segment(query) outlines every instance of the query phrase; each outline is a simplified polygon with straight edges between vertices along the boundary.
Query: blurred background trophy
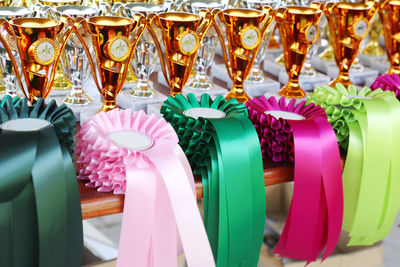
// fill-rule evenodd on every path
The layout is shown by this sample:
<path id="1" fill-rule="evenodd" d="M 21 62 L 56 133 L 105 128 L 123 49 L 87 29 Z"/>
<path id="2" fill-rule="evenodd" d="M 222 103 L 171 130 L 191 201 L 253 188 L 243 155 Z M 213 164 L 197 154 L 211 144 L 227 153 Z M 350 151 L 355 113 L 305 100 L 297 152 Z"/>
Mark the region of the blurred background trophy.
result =
<path id="1" fill-rule="evenodd" d="M 18 95 L 17 88 L 18 88 L 16 76 L 13 70 L 12 62 L 4 46 L 5 45 L 0 44 L 0 75 L 1 73 L 0 82 L 0 94 L 4 93 L 13 97 Z M 30 17 L 34 17 L 36 13 L 33 10 L 23 7 L 0 6 L 0 17 L 9 21 L 10 20 L 15 18 Z M 10 40 L 14 38 L 5 31 L 3 31 L 3 38 L 10 41 L 11 46 L 10 46 L 12 54 L 16 61 L 18 66 L 21 66 L 19 52 L 18 54 L 18 49 L 15 42 Z"/>
<path id="2" fill-rule="evenodd" d="M 88 105 L 93 102 L 92 98 L 88 96 L 86 92 L 83 89 L 84 82 L 88 79 L 90 72 L 89 62 L 85 51 L 81 42 L 73 32 L 67 42 L 61 57 L 61 63 L 62 69 L 71 84 L 71 91 L 63 98 L 63 102 L 72 108 L 79 119 L 79 111 L 81 111 L 80 107 Z M 80 17 L 86 18 L 99 15 L 101 13 L 99 9 L 85 6 L 65 5 L 67 6 L 58 6 L 53 8 L 54 17 L 58 18 L 64 15 L 76 19 Z M 77 30 L 81 33 L 86 42 L 90 41 L 91 36 L 85 32 L 84 28 L 81 25 Z"/>
<path id="3" fill-rule="evenodd" d="M 134 51 L 130 64 L 132 69 L 137 77 L 137 81 L 132 88 L 123 90 L 117 97 L 117 103 L 122 108 L 130 108 L 134 110 L 142 109 L 147 111 L 147 106 L 158 103 L 162 103 L 167 97 L 154 89 L 153 83 L 149 80 L 151 75 L 155 69 L 158 61 L 158 54 L 156 45 L 148 29 L 146 28 L 139 40 Z M 151 3 L 130 3 L 126 4 L 115 4 L 113 10 L 114 14 L 132 18 L 135 13 L 140 13 L 146 16 L 151 13 L 156 14 L 167 11 L 168 5 L 155 4 Z M 159 37 L 159 32 L 157 29 L 156 33 Z"/>
<path id="4" fill-rule="evenodd" d="M 233 82 L 233 86 L 226 96 L 226 99 L 234 98 L 241 102 L 245 102 L 250 99 L 244 89 L 244 82 L 250 73 L 261 43 L 267 30 L 273 19 L 273 8 L 264 5 L 262 11 L 251 9 L 242 9 L 238 8 L 226 9 L 218 13 L 218 17 L 225 27 L 229 50 L 227 51 L 223 34 L 220 28 L 216 22 L 213 24 L 217 31 L 224 57 L 225 65 L 228 73 Z"/>
<path id="5" fill-rule="evenodd" d="M 121 90 L 125 80 L 133 53 L 137 43 L 146 27 L 146 20 L 144 16 L 140 14 L 134 14 L 133 19 L 113 16 L 101 16 L 91 17 L 87 19 L 81 19 L 77 24 L 83 24 L 87 33 L 91 35 L 89 39 L 92 43 L 87 44 L 83 35 L 78 31 L 74 32 L 83 45 L 88 58 L 95 84 L 103 98 L 103 105 L 100 111 L 108 111 L 117 108 L 116 97 Z M 92 55 L 89 46 L 93 46 L 96 60 L 92 60 Z"/>
<path id="6" fill-rule="evenodd" d="M 319 36 L 319 31 L 318 24 L 322 14 L 322 5 L 318 3 L 311 3 L 310 7 L 296 6 L 290 6 L 279 8 L 276 13 L 276 18 L 282 38 L 282 43 L 284 54 L 286 70 L 289 78 L 287 83 L 279 92 L 280 96 L 295 98 L 301 98 L 307 96 L 299 84 L 299 77 L 308 54 L 311 45 L 316 42 Z"/>
<path id="7" fill-rule="evenodd" d="M 213 20 L 213 15 L 207 10 L 202 10 L 197 14 L 193 14 L 182 12 L 171 12 L 155 14 L 148 18 L 149 22 L 148 30 L 149 29 L 155 43 L 159 54 L 162 71 L 165 80 L 171 91 L 171 95 L 174 96 L 181 93 L 188 80 L 192 70 L 200 44 L 206 32 L 211 25 Z M 164 46 L 164 53 L 157 36 L 154 26 L 160 29 Z M 163 78 L 159 76 L 159 82 Z"/>
<path id="8" fill-rule="evenodd" d="M 368 32 L 368 25 L 376 13 L 378 4 L 373 1 L 369 1 L 362 3 L 328 3 L 324 11 L 329 23 L 330 32 L 332 39 L 334 50 L 335 58 L 339 71 L 336 79 L 330 85 L 334 85 L 339 82 L 346 86 L 352 83 L 349 76 L 349 72 L 358 53 L 362 41 Z"/>
<path id="9" fill-rule="evenodd" d="M 54 80 L 55 73 L 61 54 L 68 39 L 73 27 L 69 27 L 63 32 L 65 24 L 64 20 L 57 20 L 42 18 L 18 18 L 10 21 L 10 23 L 4 19 L 1 20 L 10 37 L 5 40 L 2 33 L 0 38 L 7 52 L 12 63 L 14 72 L 22 91 L 31 103 L 35 102 L 40 97 L 46 98 L 49 94 Z M 11 47 L 18 48 L 20 59 L 20 69 L 13 54 Z M 4 27 L 1 27 L 2 31 L 4 32 Z M 23 72 L 21 76 L 19 69 Z"/>
<path id="10" fill-rule="evenodd" d="M 385 41 L 385 45 L 387 57 L 390 63 L 390 67 L 387 73 L 390 74 L 394 73 L 400 76 L 400 27 L 399 23 L 400 15 L 400 2 L 393 0 L 387 0 L 381 2 L 379 9 L 379 13 L 382 21 Z"/>

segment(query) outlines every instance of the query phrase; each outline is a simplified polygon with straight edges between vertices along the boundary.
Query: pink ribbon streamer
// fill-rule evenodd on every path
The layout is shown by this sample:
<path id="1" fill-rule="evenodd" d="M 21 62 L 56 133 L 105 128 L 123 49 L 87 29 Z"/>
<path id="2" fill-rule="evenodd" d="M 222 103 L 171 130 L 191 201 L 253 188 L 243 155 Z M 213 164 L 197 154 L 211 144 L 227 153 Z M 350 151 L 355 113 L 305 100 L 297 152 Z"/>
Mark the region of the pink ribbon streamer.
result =
<path id="1" fill-rule="evenodd" d="M 197 207 L 194 180 L 190 166 L 183 152 L 178 144 L 178 139 L 172 127 L 164 120 L 152 115 L 148 116 L 142 111 L 133 113 L 129 110 L 112 110 L 107 113 L 101 112 L 85 123 L 78 134 L 79 141 L 75 149 L 75 153 L 78 157 L 77 162 L 79 179 L 89 179 L 88 187 L 96 187 L 100 191 L 112 191 L 117 194 L 126 194 L 118 257 L 117 262 L 117 267 L 154 267 L 177 266 L 177 255 L 183 249 L 189 267 L 211 267 L 215 265 L 212 253 L 201 217 Z M 153 146 L 145 150 L 135 151 L 119 146 L 110 139 L 107 135 L 120 131 L 129 131 L 142 133 L 151 138 L 154 142 Z"/>
<path id="2" fill-rule="evenodd" d="M 300 102 L 296 107 L 294 98 L 286 105 L 285 98 L 280 98 L 278 103 L 274 97 L 268 99 L 262 97 L 251 100 L 246 103 L 249 111 L 249 115 L 257 130 L 262 143 L 269 144 L 265 148 L 265 157 L 275 156 L 266 149 L 273 149 L 273 143 L 285 148 L 293 146 L 293 150 L 287 149 L 284 156 L 276 157 L 274 161 L 293 158 L 290 154 L 292 151 L 294 158 L 294 191 L 290 209 L 283 232 L 274 252 L 284 257 L 288 257 L 309 262 L 314 261 L 324 252 L 322 260 L 326 258 L 334 251 L 340 235 L 343 215 L 343 198 L 340 154 L 335 135 L 323 109 L 313 104 L 305 105 L 305 101 Z M 303 116 L 305 120 L 285 120 L 281 118 L 277 119 L 263 112 L 276 110 L 295 113 Z M 279 138 L 282 134 L 288 133 L 289 137 Z"/>

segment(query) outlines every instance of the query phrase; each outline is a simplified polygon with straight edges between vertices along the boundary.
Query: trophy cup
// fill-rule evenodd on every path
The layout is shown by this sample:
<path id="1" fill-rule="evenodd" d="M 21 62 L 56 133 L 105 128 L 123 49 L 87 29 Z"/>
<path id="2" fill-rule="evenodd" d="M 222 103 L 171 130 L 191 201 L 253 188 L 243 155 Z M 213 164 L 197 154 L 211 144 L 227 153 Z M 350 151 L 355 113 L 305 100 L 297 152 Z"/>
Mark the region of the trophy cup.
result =
<path id="1" fill-rule="evenodd" d="M 221 45 L 225 63 L 228 73 L 233 82 L 233 87 L 225 97 L 228 100 L 234 98 L 241 102 L 245 102 L 250 99 L 243 89 L 243 83 L 250 73 L 261 43 L 267 30 L 273 19 L 274 12 L 272 8 L 264 5 L 262 11 L 250 9 L 235 8 L 223 10 L 218 12 L 218 16 L 220 20 L 225 26 L 229 50 L 229 59 L 227 54 L 225 42 L 221 30 L 214 19 L 214 26 L 217 32 Z"/>
<path id="2" fill-rule="evenodd" d="M 273 35 L 272 37 L 276 24 L 275 20 L 273 20 L 270 26 L 269 26 L 261 43 L 252 68 L 248 77 L 247 76 L 247 81 L 254 83 L 262 83 L 267 79 L 263 73 L 260 67 L 261 62 L 265 59 L 266 51 L 269 46 L 271 40 L 274 40 Z M 275 9 L 280 5 L 280 0 L 246 0 L 241 2 L 245 8 L 252 9 L 262 10 L 263 5 L 267 5 Z"/>
<path id="3" fill-rule="evenodd" d="M 113 16 L 97 16 L 86 19 L 77 19 L 75 25 L 79 25 L 82 23 L 87 32 L 91 35 L 92 42 L 95 52 L 97 67 L 96 69 L 90 50 L 82 34 L 75 27 L 75 34 L 81 42 L 86 53 L 91 67 L 92 73 L 96 86 L 103 97 L 104 102 L 100 111 L 108 111 L 117 107 L 116 102 L 116 96 L 121 90 L 124 82 L 126 78 L 132 56 L 137 43 L 146 27 L 146 20 L 144 16 L 140 14 L 135 14 L 132 19 Z"/>
<path id="4" fill-rule="evenodd" d="M 172 12 L 157 14 L 152 14 L 148 16 L 148 28 L 152 36 L 157 48 L 164 77 L 170 88 L 172 97 L 180 93 L 187 82 L 195 61 L 198 49 L 205 33 L 210 26 L 213 20 L 213 16 L 208 10 L 201 10 L 198 15 L 182 12 Z M 152 27 L 153 23 L 161 30 L 165 53 L 163 52 L 154 29 Z M 168 68 L 168 74 L 165 64 L 165 60 Z M 164 60 L 164 53 L 166 58 Z"/>
<path id="5" fill-rule="evenodd" d="M 394 73 L 400 76 L 400 26 L 398 22 L 400 15 L 400 2 L 393 0 L 385 0 L 380 5 L 379 12 L 382 22 L 385 41 L 385 46 L 387 55 L 390 62 L 390 67 L 387 73 L 390 74 Z"/>
<path id="6" fill-rule="evenodd" d="M 0 73 L 1 77 L 0 82 L 0 93 L 4 93 L 13 97 L 18 96 L 17 89 L 17 80 L 15 75 L 13 72 L 13 68 L 12 63 L 5 48 L 0 43 Z M 0 18 L 3 18 L 9 21 L 15 18 L 30 17 L 35 16 L 35 12 L 27 8 L 21 7 L 0 6 Z M 11 50 L 16 61 L 20 62 L 19 54 L 16 47 L 11 47 Z M 13 38 L 4 31 L 5 38 Z"/>
<path id="7" fill-rule="evenodd" d="M 61 56 L 61 66 L 72 87 L 70 93 L 65 97 L 63 102 L 66 104 L 76 106 L 85 106 L 92 102 L 92 100 L 85 92 L 82 88 L 84 82 L 88 77 L 90 73 L 90 69 L 86 53 L 81 42 L 78 39 L 74 33 L 72 33 L 66 44 L 65 48 Z M 67 5 L 65 6 L 57 6 L 52 9 L 54 13 L 55 17 L 60 17 L 63 15 L 76 19 L 80 17 L 86 18 L 100 15 L 101 11 L 96 8 L 83 6 Z M 91 35 L 85 34 L 83 26 L 77 29 L 85 39 L 90 39 Z"/>
<path id="8" fill-rule="evenodd" d="M 364 3 L 328 3 L 324 11 L 325 14 L 328 20 L 330 32 L 333 44 L 336 63 L 339 69 L 339 73 L 337 77 L 330 85 L 332 86 L 337 83 L 341 83 L 345 86 L 352 84 L 349 78 L 349 71 L 356 57 L 363 38 L 364 38 L 368 31 L 368 26 L 377 10 L 378 4 L 373 1 L 368 1 Z"/>
<path id="9" fill-rule="evenodd" d="M 35 102 L 39 98 L 45 98 L 49 95 L 54 79 L 56 68 L 60 59 L 61 53 L 73 29 L 71 25 L 63 33 L 64 23 L 64 16 L 61 21 L 44 18 L 19 18 L 11 20 L 9 24 L 6 19 L 0 19 L 1 24 L 4 25 L 7 32 L 10 36 L 7 41 L 0 34 L 0 41 L 4 46 L 12 63 L 14 71 L 22 91 L 31 103 Z M 10 46 L 17 49 L 21 59 L 20 66 L 24 78 L 25 88 L 23 84 L 17 63 Z"/>
<path id="10" fill-rule="evenodd" d="M 185 86 L 184 91 L 194 93 L 197 97 L 206 92 L 213 95 L 224 94 L 227 92 L 225 89 L 216 87 L 210 80 L 208 76 L 207 71 L 213 61 L 218 44 L 218 38 L 214 28 L 210 27 L 204 36 L 200 44 L 197 54 L 193 69 L 195 73 L 194 77 L 189 78 L 188 84 Z M 226 5 L 221 2 L 213 0 L 187 0 L 182 3 L 180 7 L 182 11 L 194 14 L 198 14 L 201 10 L 206 9 L 210 11 L 214 9 L 223 9 Z"/>
<path id="11" fill-rule="evenodd" d="M 294 6 L 290 6 L 279 8 L 276 13 L 276 18 L 282 39 L 283 52 L 285 61 L 285 66 L 288 76 L 288 83 L 279 91 L 279 95 L 286 97 L 299 98 L 303 97 L 306 95 L 299 85 L 299 77 L 307 56 L 309 50 L 311 46 L 318 38 L 319 34 L 318 23 L 322 13 L 322 5 L 317 3 L 311 3 L 310 7 Z"/>

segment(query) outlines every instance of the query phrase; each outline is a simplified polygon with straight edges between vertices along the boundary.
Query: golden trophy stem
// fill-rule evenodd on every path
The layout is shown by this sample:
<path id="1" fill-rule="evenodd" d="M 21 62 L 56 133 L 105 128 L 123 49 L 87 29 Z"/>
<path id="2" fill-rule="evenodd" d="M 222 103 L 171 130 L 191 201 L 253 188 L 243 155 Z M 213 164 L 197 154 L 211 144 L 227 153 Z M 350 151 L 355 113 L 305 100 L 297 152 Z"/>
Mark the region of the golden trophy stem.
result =
<path id="1" fill-rule="evenodd" d="M 287 85 L 280 89 L 279 91 L 279 95 L 286 97 L 294 98 L 298 98 L 305 97 L 306 95 L 304 91 L 300 88 L 299 81 L 299 73 L 295 73 L 290 71 L 288 73 L 289 79 Z M 303 62 L 305 60 L 304 58 Z"/>
<path id="2" fill-rule="evenodd" d="M 233 86 L 232 88 L 225 97 L 227 101 L 228 100 L 234 98 L 240 102 L 246 102 L 251 99 L 250 98 L 245 92 L 243 86 L 243 80 L 242 82 L 241 80 L 237 78 L 233 80 Z"/>
<path id="3" fill-rule="evenodd" d="M 335 86 L 337 83 L 341 83 L 342 84 L 346 87 L 349 85 L 353 84 L 352 83 L 349 78 L 349 70 L 351 66 L 344 66 L 344 64 L 342 64 L 339 68 L 339 73 L 337 78 L 330 83 L 331 86 Z"/>

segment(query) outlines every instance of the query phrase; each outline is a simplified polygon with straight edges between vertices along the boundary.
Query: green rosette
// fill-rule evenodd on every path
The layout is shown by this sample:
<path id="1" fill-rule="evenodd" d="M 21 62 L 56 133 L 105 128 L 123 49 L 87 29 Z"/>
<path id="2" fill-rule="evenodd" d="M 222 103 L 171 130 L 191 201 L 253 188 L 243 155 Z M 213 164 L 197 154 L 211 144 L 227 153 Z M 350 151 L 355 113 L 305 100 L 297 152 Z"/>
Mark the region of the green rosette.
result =
<path id="1" fill-rule="evenodd" d="M 52 267 L 56 266 L 75 267 L 81 266 L 83 245 L 82 232 L 82 222 L 79 192 L 71 154 L 73 147 L 73 137 L 75 133 L 75 118 L 72 111 L 65 106 L 57 106 L 53 100 L 47 105 L 43 99 L 39 99 L 33 106 L 29 106 L 26 99 L 14 98 L 6 96 L 0 102 L 0 145 L 2 149 L 0 153 L 0 224 L 0 259 L 2 267 Z M 31 127 L 35 123 L 44 127 Z M 28 121 L 31 126 L 27 127 Z"/>
<path id="2" fill-rule="evenodd" d="M 187 98 L 181 95 L 170 97 L 165 101 L 161 111 L 167 121 L 171 123 L 178 135 L 182 147 L 195 173 L 201 175 L 203 184 L 204 214 L 204 222 L 218 267 L 231 266 L 252 267 L 257 265 L 264 232 L 265 220 L 265 195 L 262 159 L 260 146 L 257 134 L 248 116 L 246 107 L 234 99 L 227 101 L 221 96 L 216 97 L 213 101 L 208 94 L 203 94 L 199 102 L 193 94 L 188 94 Z M 201 117 L 194 116 L 190 112 L 200 108 L 210 112 L 206 112 L 209 116 Z"/>
<path id="3" fill-rule="evenodd" d="M 309 94 L 307 101 L 320 105 L 325 109 L 328 119 L 335 131 L 339 145 L 343 152 L 347 152 L 346 161 L 343 172 L 344 214 L 343 229 L 349 232 L 351 239 L 348 245 L 370 245 L 384 238 L 390 231 L 400 206 L 400 197 L 398 193 L 400 189 L 400 156 L 397 152 L 400 148 L 400 105 L 393 92 L 378 90 L 373 91 L 369 88 L 365 87 L 358 91 L 356 87 L 351 85 L 346 89 L 343 85 L 337 84 L 335 88 L 327 86 L 317 87 L 313 93 Z"/>

